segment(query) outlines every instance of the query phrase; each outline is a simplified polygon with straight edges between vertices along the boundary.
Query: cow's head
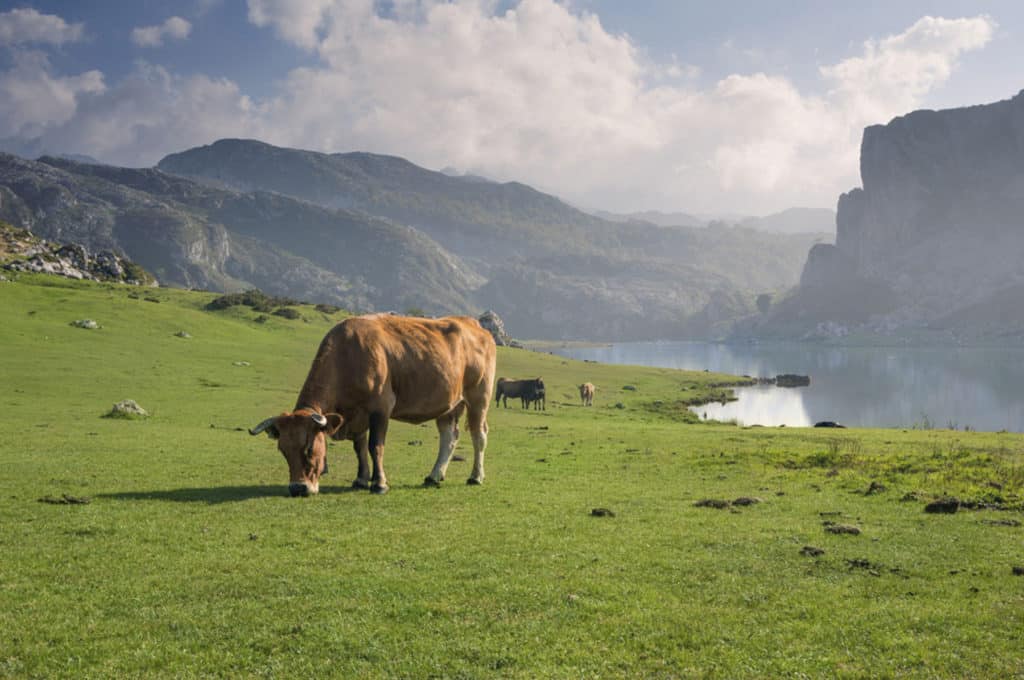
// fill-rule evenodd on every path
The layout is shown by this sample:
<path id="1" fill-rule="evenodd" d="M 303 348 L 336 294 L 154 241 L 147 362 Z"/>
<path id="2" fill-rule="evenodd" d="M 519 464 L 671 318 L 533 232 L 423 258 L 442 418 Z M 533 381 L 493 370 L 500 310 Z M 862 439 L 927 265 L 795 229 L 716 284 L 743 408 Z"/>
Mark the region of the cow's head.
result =
<path id="1" fill-rule="evenodd" d="M 343 418 L 338 414 L 332 413 L 324 415 L 310 409 L 300 409 L 292 413 L 285 413 L 265 420 L 248 431 L 252 436 L 264 432 L 272 439 L 277 440 L 278 448 L 288 463 L 290 481 L 288 489 L 291 496 L 305 496 L 318 493 L 319 477 L 326 472 L 326 436 L 333 434 L 342 426 Z"/>

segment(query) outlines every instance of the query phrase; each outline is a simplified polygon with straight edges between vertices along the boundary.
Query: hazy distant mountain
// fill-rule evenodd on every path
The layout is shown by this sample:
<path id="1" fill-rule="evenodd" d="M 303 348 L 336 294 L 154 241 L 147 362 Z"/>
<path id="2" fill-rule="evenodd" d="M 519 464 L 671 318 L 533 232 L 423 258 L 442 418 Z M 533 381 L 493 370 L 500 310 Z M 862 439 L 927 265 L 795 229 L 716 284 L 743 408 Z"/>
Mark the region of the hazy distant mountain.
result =
<path id="1" fill-rule="evenodd" d="M 364 153 L 329 154 L 276 147 L 253 140 L 223 140 L 166 157 L 157 165 L 161 170 L 238 191 L 270 190 L 327 207 L 343 207 L 394 220 L 420 230 L 474 267 L 488 282 L 472 294 L 478 306 L 496 308 L 520 337 L 650 338 L 702 333 L 694 319 L 725 291 L 752 302 L 755 293 L 795 285 L 803 255 L 814 240 L 807 236 L 772 236 L 748 229 L 727 227 L 713 232 L 685 226 L 666 230 L 644 222 L 617 223 L 582 212 L 553 197 L 518 183 L 474 182 L 421 168 L 402 158 Z"/>
<path id="2" fill-rule="evenodd" d="M 668 213 L 657 211 L 642 211 L 622 214 L 599 210 L 592 213 L 597 216 L 611 221 L 618 222 L 641 221 L 663 227 L 681 226 L 686 227 L 705 227 L 708 221 L 687 213 L 677 212 Z"/>
<path id="3" fill-rule="evenodd" d="M 386 220 L 341 210 L 330 210 L 280 195 L 263 192 L 242 193 L 213 188 L 154 170 L 140 170 L 78 163 L 49 157 L 35 162 L 0 153 L 0 218 L 49 239 L 82 244 L 91 250 L 110 250 L 125 254 L 150 271 L 164 284 L 222 290 L 257 286 L 268 292 L 316 301 L 333 302 L 355 309 L 403 309 L 414 306 L 435 312 L 471 308 L 466 293 L 481 284 L 483 280 L 459 259 L 418 231 Z"/>
<path id="4" fill-rule="evenodd" d="M 811 250 L 797 292 L 746 332 L 760 335 L 833 337 L 848 334 L 909 335 L 928 339 L 940 336 L 970 341 L 978 339 L 1019 342 L 1024 336 L 1021 295 L 1024 290 L 1024 100 L 1023 91 L 1014 98 L 987 105 L 939 111 L 917 111 L 865 129 L 861 149 L 861 187 L 839 197 L 836 245 L 819 244 Z"/>
<path id="5" fill-rule="evenodd" d="M 836 212 L 830 209 L 793 207 L 770 215 L 759 217 L 748 217 L 739 221 L 739 225 L 745 227 L 773 233 L 795 234 L 800 233 L 835 234 Z"/>

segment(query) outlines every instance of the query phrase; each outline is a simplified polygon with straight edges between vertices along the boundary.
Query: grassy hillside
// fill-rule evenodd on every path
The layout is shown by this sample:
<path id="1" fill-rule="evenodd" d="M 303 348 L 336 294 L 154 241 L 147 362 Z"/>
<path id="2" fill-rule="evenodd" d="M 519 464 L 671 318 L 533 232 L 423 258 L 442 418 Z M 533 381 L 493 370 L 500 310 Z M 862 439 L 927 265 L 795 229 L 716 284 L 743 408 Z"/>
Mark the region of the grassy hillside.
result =
<path id="1" fill-rule="evenodd" d="M 723 395 L 722 375 L 582 363 L 520 350 L 499 350 L 499 374 L 510 377 L 543 376 L 550 390 L 547 412 L 493 409 L 485 486 L 463 486 L 470 462 L 453 462 L 444 489 L 423 489 L 418 484 L 434 462 L 435 428 L 394 425 L 389 433 L 386 462 L 393 492 L 383 498 L 347 489 L 356 467 L 348 446 L 333 445 L 319 498 L 288 499 L 286 465 L 266 437 L 250 438 L 243 428 L 292 405 L 321 335 L 341 317 L 302 307 L 299 321 L 275 317 L 257 324 L 253 310 L 202 311 L 211 295 L 22 276 L 16 283 L 0 282 L 0 555 L 0 677 L 278 676 L 393 677 L 1011 677 L 1023 675 L 1024 579 L 1011 569 L 1023 565 L 1024 437 L 1014 434 L 931 431 L 774 429 L 694 423 L 683 404 Z M 925 502 L 944 494 L 1000 508 L 935 515 L 922 512 Z M 153 414 L 143 421 L 102 418 L 113 402 L 132 397 Z M 587 379 L 598 386 L 594 408 L 581 408 L 573 386 Z M 694 505 L 701 499 L 732 500 L 755 496 L 760 503 L 718 509 Z M 826 523 L 858 526 L 860 535 L 828 533 Z M 65 495 L 92 500 L 82 505 L 38 502 Z M 68 324 L 87 316 L 103 327 L 89 331 Z M 610 508 L 615 516 L 592 517 L 593 508 Z M 472 455 L 466 440 L 456 453 Z M 808 557 L 805 545 L 825 551 Z"/>

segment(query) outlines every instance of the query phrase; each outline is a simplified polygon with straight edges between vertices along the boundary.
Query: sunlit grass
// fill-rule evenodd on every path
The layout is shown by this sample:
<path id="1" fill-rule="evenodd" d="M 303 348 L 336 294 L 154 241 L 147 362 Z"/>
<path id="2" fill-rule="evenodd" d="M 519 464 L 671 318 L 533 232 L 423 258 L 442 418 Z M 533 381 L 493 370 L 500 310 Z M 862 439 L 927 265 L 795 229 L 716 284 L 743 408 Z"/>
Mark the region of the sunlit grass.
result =
<path id="1" fill-rule="evenodd" d="M 434 426 L 392 426 L 385 461 L 393 489 L 385 498 L 348 490 L 356 467 L 348 445 L 334 444 L 319 498 L 287 499 L 285 462 L 264 437 L 250 437 L 243 428 L 292 405 L 320 337 L 341 316 L 300 307 L 304 321 L 272 317 L 260 325 L 251 310 L 202 311 L 211 295 L 169 290 L 145 291 L 160 303 L 128 297 L 133 289 L 28 277 L 0 287 L 0 677 L 256 676 L 417 677 L 1012 677 L 1024 674 L 1024 578 L 1011 573 L 1024 559 L 1021 507 L 1024 439 L 1017 434 L 928 431 L 743 428 L 691 422 L 684 404 L 729 378 L 712 374 L 583 363 L 535 352 L 500 350 L 499 375 L 545 378 L 549 410 L 491 409 L 486 485 L 465 487 L 470 462 L 454 462 L 444 489 L 419 486 L 437 451 Z M 948 494 L 988 508 L 935 516 L 922 512 L 926 501 Z M 113 402 L 132 397 L 153 415 L 140 421 L 102 418 Z M 750 506 L 694 507 L 698 499 L 734 500 L 742 495 L 762 501 Z M 594 408 L 581 407 L 575 386 L 587 380 L 598 386 Z M 832 535 L 824 522 L 856 525 L 860 535 Z M 67 325 L 88 316 L 104 327 L 91 332 Z M 40 503 L 64 495 L 92 500 L 86 505 Z M 800 554 L 807 544 L 825 550 L 818 558 Z M 597 507 L 612 509 L 614 517 L 592 517 Z M 456 453 L 471 457 L 467 440 Z"/>

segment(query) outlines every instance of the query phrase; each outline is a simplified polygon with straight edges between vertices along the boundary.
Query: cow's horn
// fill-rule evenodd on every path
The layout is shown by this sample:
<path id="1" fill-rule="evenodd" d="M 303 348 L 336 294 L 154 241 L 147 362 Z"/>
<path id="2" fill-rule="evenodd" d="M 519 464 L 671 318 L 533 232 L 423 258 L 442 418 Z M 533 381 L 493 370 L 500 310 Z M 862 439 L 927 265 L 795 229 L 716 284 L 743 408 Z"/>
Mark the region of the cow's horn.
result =
<path id="1" fill-rule="evenodd" d="M 263 421 L 257 425 L 253 428 L 249 429 L 249 435 L 257 435 L 264 431 L 275 424 L 276 417 L 272 417 Z"/>
<path id="2" fill-rule="evenodd" d="M 321 414 L 317 413 L 313 413 L 311 416 L 312 420 L 319 426 L 324 427 L 327 423 L 326 417 Z"/>

